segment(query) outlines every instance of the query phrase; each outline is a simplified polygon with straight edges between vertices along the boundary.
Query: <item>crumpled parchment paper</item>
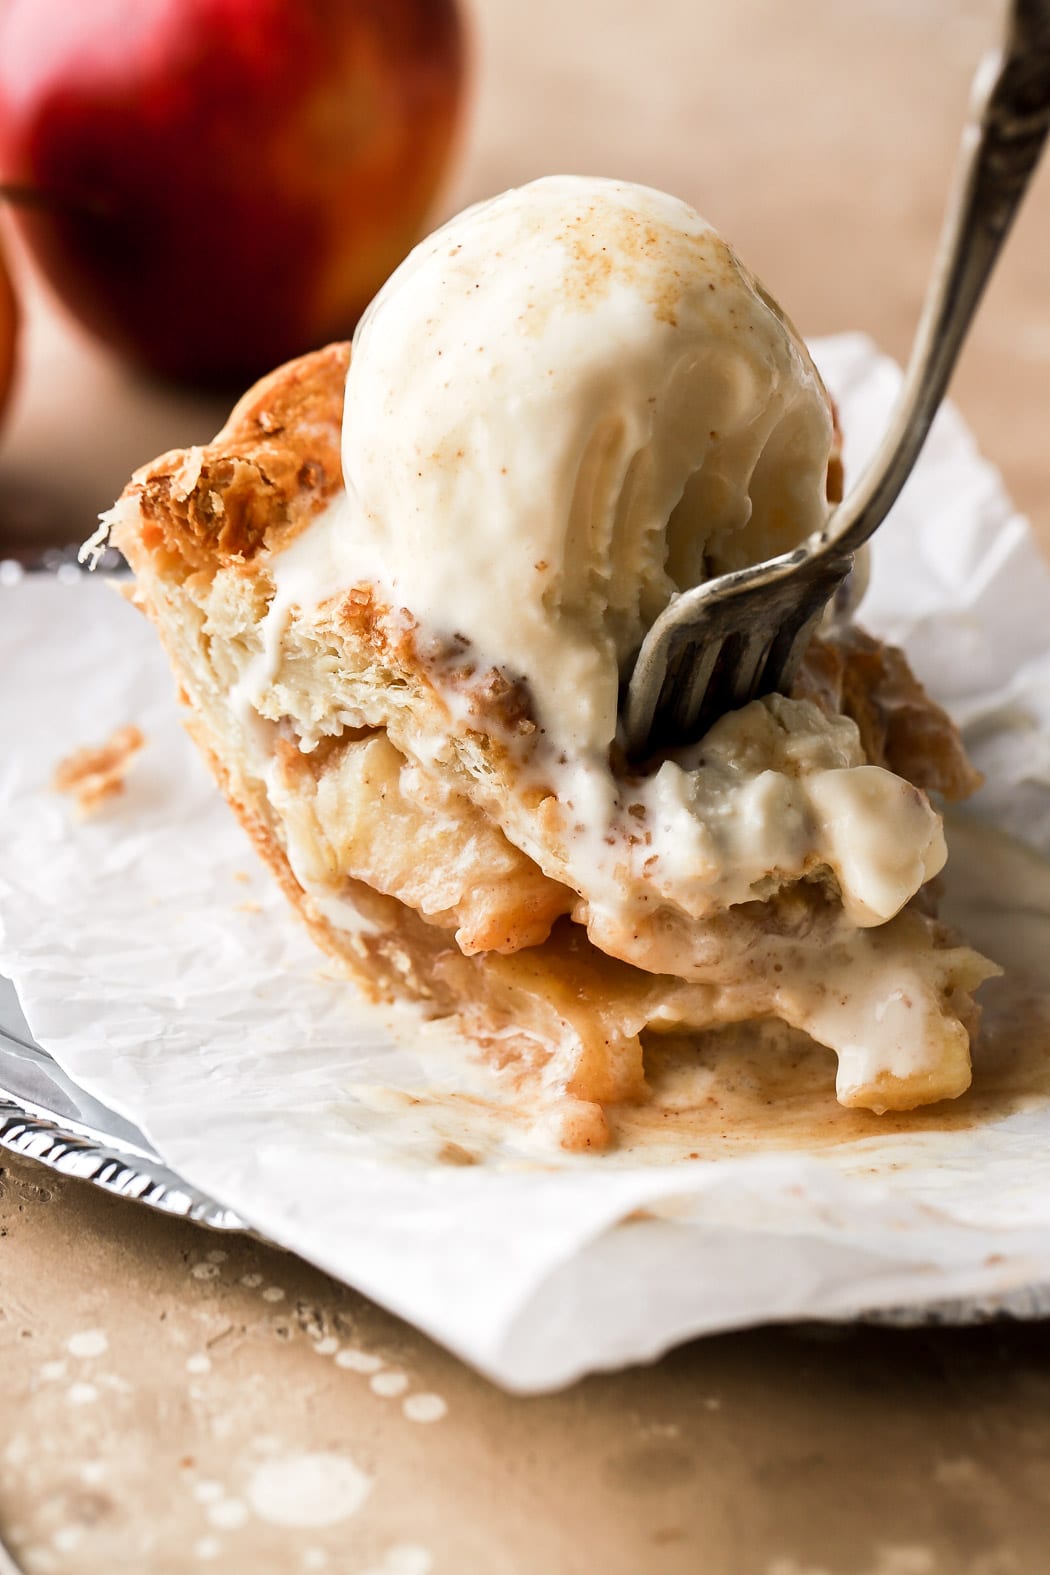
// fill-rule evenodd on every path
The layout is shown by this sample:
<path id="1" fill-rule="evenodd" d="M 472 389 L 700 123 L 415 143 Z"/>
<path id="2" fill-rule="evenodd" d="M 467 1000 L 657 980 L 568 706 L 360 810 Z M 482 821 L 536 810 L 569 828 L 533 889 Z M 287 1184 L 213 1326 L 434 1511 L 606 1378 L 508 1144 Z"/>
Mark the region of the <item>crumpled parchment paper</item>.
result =
<path id="1" fill-rule="evenodd" d="M 13 977 L 35 1036 L 85 1088 L 136 1120 L 171 1165 L 266 1234 L 384 1303 L 507 1387 L 527 1391 L 562 1385 L 587 1371 L 650 1358 L 689 1335 L 763 1321 L 848 1314 L 951 1297 L 989 1297 L 1050 1281 L 1050 1108 L 1026 1111 L 984 1128 L 877 1138 L 835 1148 L 672 1163 L 492 1151 L 484 1164 L 437 1164 L 430 1130 L 398 1090 L 471 1082 L 440 1039 L 392 1040 L 386 1020 L 331 974 L 266 875 L 181 730 L 170 675 L 148 624 L 102 583 L 30 579 L 0 589 L 0 967 Z M 905 494 L 879 537 L 863 622 L 905 644 L 920 675 L 965 725 L 973 754 L 990 778 L 976 809 L 1050 851 L 1050 570 L 954 411 L 944 410 Z M 851 476 L 879 438 L 900 375 L 863 337 L 846 335 L 814 347 L 841 410 Z M 100 817 L 78 824 L 47 785 L 59 757 L 132 721 L 150 741 L 122 796 Z"/>

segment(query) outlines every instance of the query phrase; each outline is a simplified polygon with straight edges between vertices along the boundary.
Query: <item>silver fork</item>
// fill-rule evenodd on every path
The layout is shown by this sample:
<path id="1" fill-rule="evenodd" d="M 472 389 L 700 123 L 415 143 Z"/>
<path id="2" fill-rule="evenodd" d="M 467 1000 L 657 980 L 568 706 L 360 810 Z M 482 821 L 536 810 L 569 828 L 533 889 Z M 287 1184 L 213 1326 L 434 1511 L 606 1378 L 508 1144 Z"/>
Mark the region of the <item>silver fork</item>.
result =
<path id="1" fill-rule="evenodd" d="M 700 738 L 718 717 L 760 695 L 789 688 L 825 607 L 851 569 L 853 555 L 882 523 L 918 458 L 985 286 L 1043 148 L 1050 125 L 1050 0 L 1011 0 L 1003 49 L 986 56 L 977 71 L 952 199 L 903 388 L 882 445 L 858 484 L 823 527 L 792 552 L 711 580 L 676 597 L 655 622 L 642 644 L 626 695 L 623 718 L 629 754 L 635 759 Z"/>

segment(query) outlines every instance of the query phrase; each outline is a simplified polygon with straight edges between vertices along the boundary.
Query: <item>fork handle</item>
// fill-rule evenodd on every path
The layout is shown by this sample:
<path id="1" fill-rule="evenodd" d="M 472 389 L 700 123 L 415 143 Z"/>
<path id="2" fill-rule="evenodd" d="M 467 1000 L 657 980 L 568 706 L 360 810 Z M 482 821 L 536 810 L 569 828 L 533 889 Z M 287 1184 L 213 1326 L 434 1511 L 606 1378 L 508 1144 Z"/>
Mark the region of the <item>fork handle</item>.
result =
<path id="1" fill-rule="evenodd" d="M 947 387 L 966 333 L 1046 141 L 1050 120 L 1050 0 L 1011 0 L 1003 49 L 985 56 L 975 76 L 969 117 L 963 136 L 958 171 L 943 230 L 937 260 L 899 400 L 883 442 L 855 488 L 833 514 L 821 535 L 820 555 L 851 553 L 860 548 L 885 518 L 915 464 Z"/>

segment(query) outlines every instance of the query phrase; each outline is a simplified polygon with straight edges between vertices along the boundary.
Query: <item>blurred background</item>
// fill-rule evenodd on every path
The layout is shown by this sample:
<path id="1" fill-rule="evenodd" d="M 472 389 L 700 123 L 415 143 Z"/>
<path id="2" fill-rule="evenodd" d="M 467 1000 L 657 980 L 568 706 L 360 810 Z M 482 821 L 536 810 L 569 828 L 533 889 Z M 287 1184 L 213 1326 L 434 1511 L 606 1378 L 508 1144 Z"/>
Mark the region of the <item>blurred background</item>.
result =
<path id="1" fill-rule="evenodd" d="M 690 201 L 728 238 L 808 336 L 855 328 L 867 331 L 899 359 L 907 352 L 927 278 L 976 60 L 998 38 L 999 0 L 619 0 L 468 0 L 468 86 L 458 145 L 431 212 L 435 220 L 469 201 L 546 172 L 606 173 L 662 186 Z M 74 325 L 31 266 L 8 221 L 3 224 L 23 317 L 18 373 L 0 436 L 0 556 L 44 541 L 80 539 L 138 464 L 160 451 L 211 436 L 229 406 L 229 396 L 176 390 L 131 372 Z M 987 456 L 1002 468 L 1011 492 L 1050 546 L 1050 461 L 1045 435 L 1050 404 L 1050 166 L 1035 185 L 973 333 L 952 390 Z"/>

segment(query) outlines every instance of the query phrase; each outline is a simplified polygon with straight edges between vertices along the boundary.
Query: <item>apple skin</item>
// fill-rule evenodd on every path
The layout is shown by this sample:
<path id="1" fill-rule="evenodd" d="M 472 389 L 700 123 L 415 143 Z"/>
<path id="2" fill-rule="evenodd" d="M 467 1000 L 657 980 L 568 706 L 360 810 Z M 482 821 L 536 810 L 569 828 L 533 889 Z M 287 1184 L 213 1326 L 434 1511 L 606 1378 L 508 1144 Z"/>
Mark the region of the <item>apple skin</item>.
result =
<path id="1" fill-rule="evenodd" d="M 19 317 L 17 301 L 11 279 L 2 251 L 0 251 L 0 416 L 2 416 L 10 394 L 15 372 L 17 343 L 19 335 Z"/>
<path id="2" fill-rule="evenodd" d="M 87 328 L 136 363 L 162 375 L 198 383 L 234 383 L 349 331 L 374 292 L 419 236 L 448 163 L 463 97 L 464 38 L 456 0 L 10 0 L 0 7 L 0 178 L 16 191 L 13 206 L 35 259 L 62 300 Z"/>

